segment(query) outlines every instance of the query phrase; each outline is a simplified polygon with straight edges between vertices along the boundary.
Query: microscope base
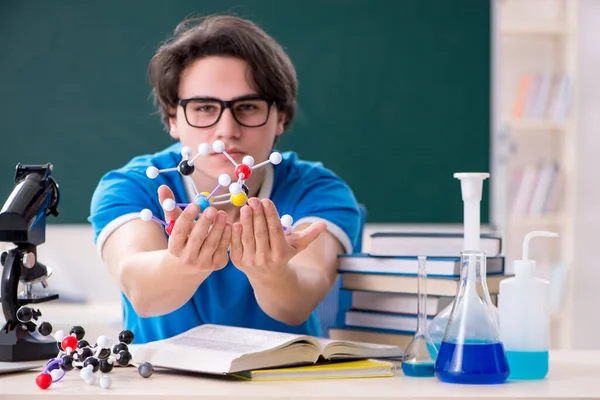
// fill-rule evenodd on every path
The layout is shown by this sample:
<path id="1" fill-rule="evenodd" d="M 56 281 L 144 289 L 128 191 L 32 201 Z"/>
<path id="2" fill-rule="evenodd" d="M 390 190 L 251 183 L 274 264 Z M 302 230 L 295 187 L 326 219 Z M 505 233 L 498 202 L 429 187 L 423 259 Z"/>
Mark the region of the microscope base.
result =
<path id="1" fill-rule="evenodd" d="M 28 331 L 20 331 L 16 328 L 8 332 L 0 331 L 0 361 L 7 362 L 33 361 L 38 360 L 48 360 L 55 357 L 59 353 L 58 342 L 51 336 L 45 337 L 35 334 L 35 335 Z"/>

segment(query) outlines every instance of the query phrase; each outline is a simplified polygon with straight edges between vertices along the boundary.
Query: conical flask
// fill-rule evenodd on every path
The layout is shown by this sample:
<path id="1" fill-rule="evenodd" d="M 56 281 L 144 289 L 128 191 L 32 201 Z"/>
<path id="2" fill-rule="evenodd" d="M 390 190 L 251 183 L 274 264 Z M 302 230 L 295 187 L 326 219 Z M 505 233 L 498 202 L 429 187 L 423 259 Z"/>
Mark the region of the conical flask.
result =
<path id="1" fill-rule="evenodd" d="M 503 345 L 499 338 L 497 319 L 490 302 L 489 292 L 485 283 L 485 268 L 486 258 L 484 252 L 464 251 L 461 255 L 461 281 L 448 322 L 435 364 L 435 376 L 442 381 L 450 383 L 473 384 L 492 384 L 505 382 L 509 374 L 509 369 Z"/>
<path id="2" fill-rule="evenodd" d="M 418 259 L 418 292 L 417 315 L 417 328 L 414 336 L 405 351 L 405 356 L 402 362 L 402 369 L 405 376 L 420 377 L 434 377 L 434 370 L 435 358 L 437 355 L 437 350 L 427 331 L 427 323 L 426 300 L 427 296 L 426 283 L 426 257 L 420 256 Z"/>
<path id="3" fill-rule="evenodd" d="M 429 324 L 428 327 L 428 332 L 438 352 L 445 335 L 446 330 L 456 298 L 451 303 L 442 310 L 436 314 Z M 488 303 L 492 309 L 492 313 L 498 322 L 499 318 L 499 309 L 492 303 L 487 287 L 486 274 L 486 263 L 481 264 L 481 285 L 485 287 L 484 292 L 487 297 Z"/>

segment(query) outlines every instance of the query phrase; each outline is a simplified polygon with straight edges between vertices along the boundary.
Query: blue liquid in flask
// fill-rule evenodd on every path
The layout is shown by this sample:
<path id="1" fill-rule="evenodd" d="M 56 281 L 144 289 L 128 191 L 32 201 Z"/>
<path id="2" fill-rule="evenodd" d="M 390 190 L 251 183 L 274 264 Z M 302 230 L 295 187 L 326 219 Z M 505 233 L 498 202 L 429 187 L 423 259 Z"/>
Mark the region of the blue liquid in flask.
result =
<path id="1" fill-rule="evenodd" d="M 498 384 L 506 381 L 509 374 L 509 368 L 502 343 L 498 342 L 491 343 L 481 342 L 476 342 L 459 344 L 443 341 L 435 365 L 435 374 L 437 378 L 444 382 L 450 383 L 467 384 Z"/>
<path id="2" fill-rule="evenodd" d="M 434 377 L 434 369 L 435 361 L 431 360 L 432 361 L 415 361 L 417 362 L 410 361 L 402 362 L 402 370 L 404 375 L 414 377 Z"/>

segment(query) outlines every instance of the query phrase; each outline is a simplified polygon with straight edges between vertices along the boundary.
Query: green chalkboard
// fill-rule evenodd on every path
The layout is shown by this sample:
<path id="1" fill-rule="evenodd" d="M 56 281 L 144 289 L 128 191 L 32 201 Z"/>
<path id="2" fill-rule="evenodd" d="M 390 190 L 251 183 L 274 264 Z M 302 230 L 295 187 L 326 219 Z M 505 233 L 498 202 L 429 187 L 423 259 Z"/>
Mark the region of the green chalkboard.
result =
<path id="1" fill-rule="evenodd" d="M 60 217 L 50 219 L 48 223 L 86 223 L 92 191 L 103 173 L 120 166 L 137 154 L 153 152 L 173 142 L 163 130 L 152 104 L 146 73 L 147 64 L 158 45 L 184 17 L 216 13 L 229 13 L 253 19 L 285 47 L 296 66 L 299 79 L 299 109 L 295 123 L 278 144 L 279 150 L 296 150 L 302 158 L 321 161 L 348 182 L 369 211 L 368 222 L 444 223 L 462 221 L 460 185 L 451 175 L 457 171 L 489 171 L 491 6 L 487 0 L 312 0 L 293 1 L 271 0 L 175 0 L 36 1 L 0 2 L 0 107 L 2 147 L 0 162 L 0 202 L 10 193 L 16 163 L 54 163 L 54 175 L 61 188 Z M 482 221 L 489 221 L 487 182 L 482 203 Z"/>

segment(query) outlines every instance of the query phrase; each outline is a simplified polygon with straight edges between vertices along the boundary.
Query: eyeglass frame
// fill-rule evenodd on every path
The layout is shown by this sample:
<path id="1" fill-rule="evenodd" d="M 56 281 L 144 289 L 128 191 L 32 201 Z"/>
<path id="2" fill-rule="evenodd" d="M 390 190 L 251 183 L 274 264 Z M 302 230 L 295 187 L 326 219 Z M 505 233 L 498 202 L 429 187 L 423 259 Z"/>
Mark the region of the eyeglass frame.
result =
<path id="1" fill-rule="evenodd" d="M 177 104 L 182 106 L 187 124 L 192 127 L 199 128 L 208 128 L 213 126 L 219 122 L 225 109 L 230 109 L 234 120 L 240 125 L 244 127 L 255 128 L 263 126 L 269 121 L 271 106 L 276 103 L 273 99 L 269 99 L 259 95 L 249 95 L 247 96 L 243 96 L 229 100 L 224 100 L 213 97 L 194 97 L 183 99 L 178 99 Z M 259 125 L 247 125 L 240 122 L 236 116 L 233 107 L 234 103 L 245 100 L 262 100 L 266 102 L 268 107 L 267 110 L 267 114 L 264 122 Z M 220 112 L 215 122 L 209 125 L 203 126 L 191 125 L 187 116 L 187 105 L 194 101 L 213 101 L 220 104 Z"/>

